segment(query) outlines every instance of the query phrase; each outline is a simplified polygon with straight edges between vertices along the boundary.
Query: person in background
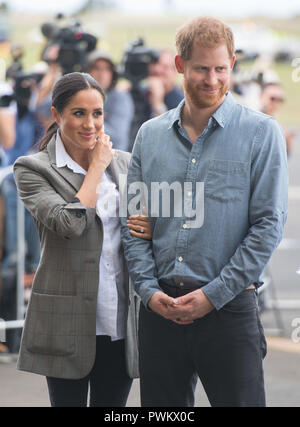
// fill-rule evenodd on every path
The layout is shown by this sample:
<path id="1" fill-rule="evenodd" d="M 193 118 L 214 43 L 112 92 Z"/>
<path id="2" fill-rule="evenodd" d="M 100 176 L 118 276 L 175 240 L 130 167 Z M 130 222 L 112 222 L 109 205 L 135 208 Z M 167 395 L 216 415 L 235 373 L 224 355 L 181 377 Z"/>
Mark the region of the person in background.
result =
<path id="1" fill-rule="evenodd" d="M 7 83 L 1 80 L 0 85 L 0 163 L 0 167 L 3 167 L 7 165 L 7 157 L 4 150 L 9 150 L 14 146 L 16 137 L 16 125 L 17 107 L 16 102 L 12 99 L 13 95 L 13 88 Z"/>
<path id="2" fill-rule="evenodd" d="M 163 113 L 176 107 L 183 98 L 184 96 L 183 90 L 176 84 L 177 76 L 174 59 L 176 54 L 170 49 L 165 48 L 161 50 L 159 59 L 156 63 L 150 64 L 148 69 L 149 75 L 147 79 L 147 86 L 145 94 L 149 102 L 149 106 L 150 108 L 148 112 L 150 118 L 158 116 Z"/>
<path id="3" fill-rule="evenodd" d="M 139 84 L 137 92 L 137 104 L 135 105 L 136 115 L 131 130 L 131 138 L 134 142 L 139 129 L 143 123 L 152 118 L 157 117 L 167 111 L 176 107 L 183 98 L 184 96 L 183 90 L 179 87 L 176 81 L 177 77 L 174 59 L 175 55 L 171 49 L 165 48 L 159 51 L 159 58 L 157 62 L 148 65 L 148 75 L 146 79 Z"/>
<path id="4" fill-rule="evenodd" d="M 16 126 L 16 119 L 17 109 L 16 102 L 12 100 L 13 93 L 13 89 L 7 82 L 1 81 L 0 84 L 0 169 L 8 165 L 8 159 L 5 151 L 12 148 L 15 142 L 16 132 L 15 128 Z M 2 265 L 5 246 L 5 223 L 7 216 L 7 210 L 5 206 L 5 201 L 1 188 L 0 201 L 0 241 L 1 252 L 0 256 L 1 262 L 1 268 L 2 270 Z M 4 286 L 1 273 L 0 282 L 0 318 L 7 318 L 7 314 L 10 318 L 11 311 L 7 306 L 10 299 Z M 9 347 L 5 344 L 0 342 L 0 362 L 9 362 L 11 359 Z"/>
<path id="5" fill-rule="evenodd" d="M 283 88 L 281 84 L 277 82 L 269 82 L 262 85 L 260 97 L 260 110 L 266 114 L 277 117 L 275 116 L 280 110 L 282 106 L 285 101 L 285 93 Z M 290 155 L 294 136 L 295 136 L 294 132 L 288 131 L 286 129 L 284 130 L 286 141 L 287 155 Z"/>
<path id="6" fill-rule="evenodd" d="M 131 151 L 132 143 L 130 139 L 130 128 L 134 113 L 134 105 L 130 94 L 126 91 L 117 89 L 116 86 L 118 79 L 118 75 L 116 67 L 108 53 L 100 49 L 98 49 L 90 53 L 87 63 L 87 71 L 100 85 L 104 89 L 106 96 L 106 100 L 104 106 L 104 125 L 105 131 L 110 137 L 113 144 L 114 148 L 126 151 Z"/>

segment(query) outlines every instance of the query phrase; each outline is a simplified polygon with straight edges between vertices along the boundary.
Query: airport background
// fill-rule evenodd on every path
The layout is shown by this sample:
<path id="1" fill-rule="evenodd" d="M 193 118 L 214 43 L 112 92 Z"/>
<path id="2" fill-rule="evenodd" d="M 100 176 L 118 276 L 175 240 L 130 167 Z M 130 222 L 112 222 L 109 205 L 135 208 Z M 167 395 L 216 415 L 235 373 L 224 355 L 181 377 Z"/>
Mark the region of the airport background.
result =
<path id="1" fill-rule="evenodd" d="M 300 226 L 299 222 L 300 202 L 300 110 L 299 106 L 300 84 L 300 3 L 292 0 L 286 5 L 267 0 L 238 2 L 234 0 L 222 1 L 188 0 L 182 4 L 176 0 L 154 1 L 130 1 L 122 2 L 106 0 L 76 1 L 53 1 L 47 7 L 43 2 L 11 0 L 0 3 L 0 82 L 5 80 L 5 72 L 12 63 L 11 48 L 21 48 L 23 55 L 21 59 L 24 73 L 46 72 L 48 66 L 41 59 L 41 53 L 47 41 L 41 32 L 41 25 L 46 22 L 54 22 L 56 13 L 64 13 L 65 17 L 56 24 L 66 26 L 79 19 L 83 30 L 98 37 L 97 47 L 109 53 L 115 64 L 119 65 L 129 44 L 141 37 L 148 49 L 174 48 L 174 36 L 178 27 L 194 15 L 211 15 L 222 19 L 232 27 L 235 35 L 236 48 L 240 50 L 238 68 L 233 76 L 237 99 L 253 108 L 261 109 L 260 99 L 262 83 L 279 83 L 282 90 L 274 115 L 289 136 L 288 157 L 290 179 L 289 190 L 289 215 L 282 242 L 271 258 L 266 275 L 266 285 L 260 296 L 261 314 L 269 345 L 269 351 L 265 361 L 267 401 L 269 406 L 300 406 L 299 382 L 300 378 L 300 308 L 299 275 L 297 271 L 300 266 Z M 9 342 L 3 342 L 0 354 L 0 406 L 48 406 L 46 383 L 42 377 L 17 371 L 15 366 L 21 329 L 7 331 Z M 14 224 L 6 225 L 16 211 L 16 204 L 12 199 L 13 185 L 9 176 L 1 184 L 2 205 L 0 222 L 2 255 L 1 260 L 1 280 L 0 305 L 2 300 L 0 318 L 9 321 L 19 318 L 14 306 L 14 316 L 5 314 L 5 296 L 3 290 L 9 288 L 12 296 L 17 301 L 19 262 L 16 254 L 18 241 L 22 238 L 17 230 L 11 248 L 6 245 L 7 227 L 15 228 Z M 27 254 L 23 279 L 25 308 L 29 297 L 32 278 L 38 259 L 38 251 L 31 222 L 27 217 L 25 223 L 25 246 L 32 250 Z M 139 406 L 138 380 L 136 379 L 127 406 Z M 199 384 L 196 405 L 209 406 Z M 120 78 L 118 83 L 122 90 L 128 90 L 128 80 Z M 39 139 L 39 130 L 35 130 L 31 145 Z M 3 162 L 0 171 L 0 175 L 7 163 Z M 176 83 L 180 86 L 182 80 L 178 77 Z M 28 135 L 26 128 L 19 131 Z"/>

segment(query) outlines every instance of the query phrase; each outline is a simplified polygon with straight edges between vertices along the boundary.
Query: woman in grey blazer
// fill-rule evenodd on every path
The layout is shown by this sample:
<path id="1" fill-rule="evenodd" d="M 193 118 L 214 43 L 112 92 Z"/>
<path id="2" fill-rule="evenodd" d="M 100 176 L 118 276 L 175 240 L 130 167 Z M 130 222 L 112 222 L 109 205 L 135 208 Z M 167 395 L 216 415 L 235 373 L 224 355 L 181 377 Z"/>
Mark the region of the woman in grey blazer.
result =
<path id="1" fill-rule="evenodd" d="M 87 406 L 88 387 L 90 387 L 90 406 L 125 406 L 133 378 L 138 376 L 136 333 L 138 301 L 131 288 L 121 246 L 118 206 L 122 190 L 118 177 L 126 175 L 130 154 L 112 149 L 112 143 L 103 128 L 103 106 L 105 97 L 102 89 L 90 75 L 81 73 L 73 73 L 63 76 L 53 88 L 51 112 L 55 121 L 48 129 L 43 139 L 38 153 L 19 158 L 14 165 L 14 174 L 20 197 L 31 213 L 37 226 L 41 243 L 41 258 L 35 277 L 23 333 L 18 365 L 19 369 L 41 374 L 46 376 L 52 406 Z M 136 236 L 148 238 L 150 230 L 147 222 L 140 218 L 131 227 Z"/>

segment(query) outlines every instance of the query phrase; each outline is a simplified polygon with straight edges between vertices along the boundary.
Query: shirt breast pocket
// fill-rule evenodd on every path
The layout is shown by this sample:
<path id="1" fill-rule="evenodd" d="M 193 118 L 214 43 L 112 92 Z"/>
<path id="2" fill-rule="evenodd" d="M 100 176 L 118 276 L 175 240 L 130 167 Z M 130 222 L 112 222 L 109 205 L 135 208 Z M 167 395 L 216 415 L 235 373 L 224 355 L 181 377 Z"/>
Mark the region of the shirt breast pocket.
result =
<path id="1" fill-rule="evenodd" d="M 247 181 L 249 165 L 247 162 L 234 161 L 228 160 L 211 160 L 209 164 L 208 170 L 204 185 L 205 191 L 205 196 L 216 201 L 225 203 L 228 202 L 237 202 L 242 200 L 245 191 L 247 187 Z"/>

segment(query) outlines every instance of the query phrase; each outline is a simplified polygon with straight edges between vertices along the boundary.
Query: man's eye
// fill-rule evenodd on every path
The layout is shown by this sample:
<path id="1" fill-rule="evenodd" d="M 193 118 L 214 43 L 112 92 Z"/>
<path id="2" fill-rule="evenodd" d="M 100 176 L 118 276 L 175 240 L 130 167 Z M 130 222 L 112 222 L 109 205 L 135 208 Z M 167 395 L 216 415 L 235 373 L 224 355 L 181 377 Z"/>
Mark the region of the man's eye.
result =
<path id="1" fill-rule="evenodd" d="M 103 116 L 101 115 L 103 114 L 102 111 L 96 111 L 95 113 L 94 111 L 94 116 L 97 117 Z"/>
<path id="2" fill-rule="evenodd" d="M 81 111 L 77 111 L 73 113 L 75 114 L 74 115 L 76 116 L 80 116 L 84 113 Z"/>

